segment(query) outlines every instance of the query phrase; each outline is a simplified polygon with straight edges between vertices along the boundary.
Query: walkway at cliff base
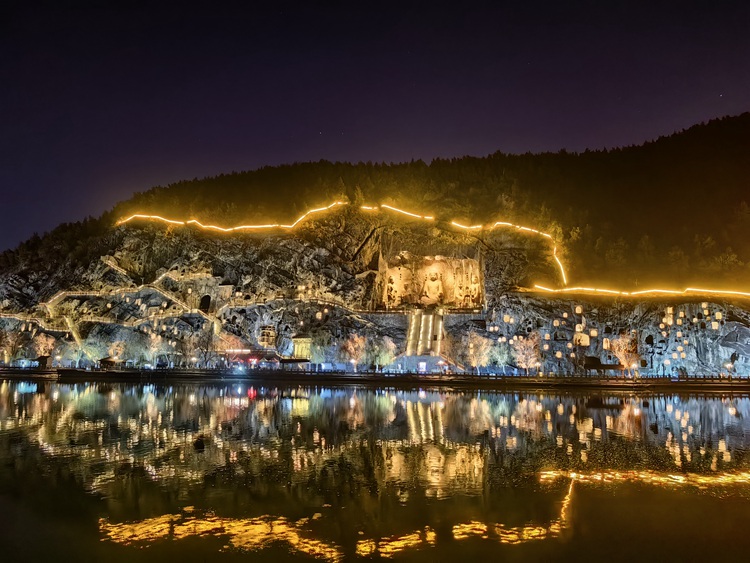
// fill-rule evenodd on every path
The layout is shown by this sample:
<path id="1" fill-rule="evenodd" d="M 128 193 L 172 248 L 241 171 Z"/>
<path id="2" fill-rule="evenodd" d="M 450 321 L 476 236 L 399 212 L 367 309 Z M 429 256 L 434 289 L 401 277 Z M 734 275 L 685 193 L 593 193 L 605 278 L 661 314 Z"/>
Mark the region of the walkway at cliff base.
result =
<path id="1" fill-rule="evenodd" d="M 682 375 L 678 377 L 644 377 L 565 375 L 516 375 L 426 374 L 369 372 L 332 372 L 265 370 L 249 370 L 245 372 L 222 370 L 90 370 L 58 368 L 47 370 L 36 370 L 1 368 L 0 379 L 31 379 L 61 382 L 82 382 L 185 383 L 241 383 L 267 385 L 362 385 L 417 388 L 422 387 L 509 389 L 579 389 L 705 391 L 733 391 L 750 394 L 750 378 L 727 375 Z"/>

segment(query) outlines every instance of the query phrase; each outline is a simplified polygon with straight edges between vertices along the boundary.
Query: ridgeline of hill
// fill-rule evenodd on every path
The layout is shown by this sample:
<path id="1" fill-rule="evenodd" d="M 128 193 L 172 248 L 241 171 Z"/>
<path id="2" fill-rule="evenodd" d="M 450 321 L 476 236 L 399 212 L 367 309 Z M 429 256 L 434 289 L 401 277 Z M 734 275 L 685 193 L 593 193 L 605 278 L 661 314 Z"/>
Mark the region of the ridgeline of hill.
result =
<path id="1" fill-rule="evenodd" d="M 7 271 L 51 270 L 63 263 L 83 265 L 108 253 L 115 220 L 138 211 L 223 225 L 292 220 L 309 208 L 344 197 L 355 203 L 388 203 L 443 218 L 479 223 L 501 220 L 533 226 L 552 233 L 561 246 L 573 283 L 606 285 L 624 289 L 654 285 L 684 286 L 706 284 L 715 287 L 750 287 L 750 150 L 750 112 L 716 120 L 637 146 L 607 150 L 511 155 L 498 152 L 482 158 L 470 157 L 393 164 L 320 162 L 285 165 L 180 182 L 139 193 L 98 218 L 60 226 L 43 236 L 37 236 L 0 255 L 0 269 Z"/>

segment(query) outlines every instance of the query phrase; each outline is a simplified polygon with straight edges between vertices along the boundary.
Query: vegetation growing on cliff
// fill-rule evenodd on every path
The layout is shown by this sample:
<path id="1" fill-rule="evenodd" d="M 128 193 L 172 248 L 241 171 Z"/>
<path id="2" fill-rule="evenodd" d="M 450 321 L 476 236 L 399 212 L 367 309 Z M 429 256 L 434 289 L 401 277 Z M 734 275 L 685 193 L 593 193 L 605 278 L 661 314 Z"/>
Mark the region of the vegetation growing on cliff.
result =
<path id="1" fill-rule="evenodd" d="M 8 270 L 31 264 L 31 268 L 75 267 L 107 253 L 108 234 L 116 219 L 137 211 L 224 224 L 291 220 L 313 206 L 345 196 L 353 203 L 390 203 L 435 215 L 439 219 L 456 219 L 474 223 L 502 220 L 531 225 L 552 233 L 564 248 L 563 257 L 575 282 L 606 284 L 626 289 L 661 283 L 681 286 L 709 281 L 712 286 L 735 285 L 750 273 L 750 121 L 750 112 L 739 116 L 715 120 L 640 146 L 609 150 L 513 155 L 498 152 L 483 158 L 469 157 L 392 164 L 315 162 L 288 165 L 180 182 L 139 193 L 98 218 L 61 226 L 43 237 L 36 236 L 0 256 L 0 268 Z"/>

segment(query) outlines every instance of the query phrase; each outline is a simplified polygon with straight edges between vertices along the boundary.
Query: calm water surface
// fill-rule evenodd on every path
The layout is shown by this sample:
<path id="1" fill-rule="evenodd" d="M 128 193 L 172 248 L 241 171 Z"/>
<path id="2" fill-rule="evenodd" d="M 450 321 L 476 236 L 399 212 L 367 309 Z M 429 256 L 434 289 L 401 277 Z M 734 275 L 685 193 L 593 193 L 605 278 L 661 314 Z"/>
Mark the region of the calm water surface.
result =
<path id="1" fill-rule="evenodd" d="M 535 560 L 710 561 L 750 551 L 750 399 L 743 397 L 652 396 L 421 391 L 365 388 L 263 388 L 233 385 L 184 385 L 168 387 L 118 384 L 62 384 L 0 381 L 0 557 L 4 561 L 71 560 L 90 561 L 347 560 L 387 558 L 418 561 Z"/>

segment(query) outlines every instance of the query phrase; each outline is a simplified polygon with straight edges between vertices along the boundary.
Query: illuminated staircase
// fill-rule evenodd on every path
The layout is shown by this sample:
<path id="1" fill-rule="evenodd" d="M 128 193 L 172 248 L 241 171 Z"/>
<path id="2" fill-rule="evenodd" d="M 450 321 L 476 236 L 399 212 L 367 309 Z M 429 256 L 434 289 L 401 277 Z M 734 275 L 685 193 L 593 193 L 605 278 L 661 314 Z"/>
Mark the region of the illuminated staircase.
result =
<path id="1" fill-rule="evenodd" d="M 433 311 L 426 311 L 419 309 L 415 309 L 409 316 L 409 325 L 407 333 L 407 341 L 406 356 L 440 355 L 442 340 L 443 316 L 437 312 Z"/>

